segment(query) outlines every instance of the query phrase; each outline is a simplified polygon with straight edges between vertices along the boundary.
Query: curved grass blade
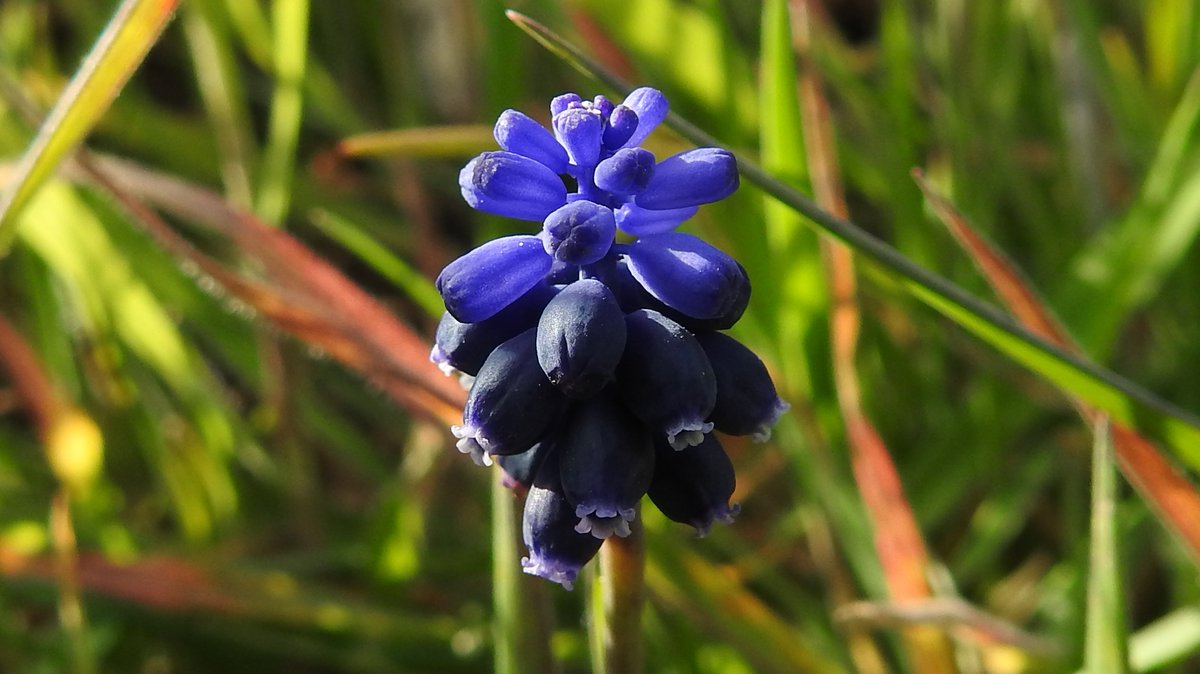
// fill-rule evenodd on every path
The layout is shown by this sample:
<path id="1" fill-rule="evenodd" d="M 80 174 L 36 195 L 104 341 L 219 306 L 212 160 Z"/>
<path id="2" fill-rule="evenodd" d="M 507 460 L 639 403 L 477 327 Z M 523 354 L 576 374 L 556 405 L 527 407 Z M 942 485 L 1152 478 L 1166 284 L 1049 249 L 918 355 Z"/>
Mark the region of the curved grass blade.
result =
<path id="1" fill-rule="evenodd" d="M 85 176 L 111 193 L 120 204 L 170 252 L 188 261 L 283 330 L 330 355 L 378 386 L 404 407 L 446 423 L 458 423 L 466 394 L 456 382 L 443 376 L 427 358 L 428 344 L 375 300 L 295 238 L 230 205 L 214 193 L 119 160 L 81 162 Z M 145 199 L 175 216 L 204 225 L 236 242 L 240 250 L 255 256 L 264 268 L 266 283 L 248 279 L 195 248 L 138 199 Z"/>
<path id="2" fill-rule="evenodd" d="M 1011 318 L 942 277 L 922 267 L 854 223 L 834 215 L 816 205 L 812 200 L 777 180 L 740 154 L 738 160 L 743 176 L 770 195 L 806 216 L 818 229 L 848 245 L 864 259 L 873 263 L 876 270 L 919 300 L 1017 362 L 1066 391 L 1109 413 L 1115 421 L 1136 426 L 1171 445 L 1179 457 L 1191 466 L 1200 470 L 1200 419 L 1157 396 L 1120 375 L 1054 345 L 1014 322 Z M 506 15 L 547 49 L 578 70 L 623 94 L 633 87 L 607 71 L 567 41 L 535 21 L 510 9 Z M 691 142 L 709 146 L 726 147 L 675 112 L 669 113 L 666 123 Z"/>
<path id="3" fill-rule="evenodd" d="M 180 0 L 124 0 L 47 118 L 19 164 L 15 180 L 0 197 L 0 255 L 7 251 L 13 239 L 16 215 L 67 155 L 84 139 L 101 117 L 155 42 L 178 4 Z"/>
<path id="4" fill-rule="evenodd" d="M 969 255 L 1009 310 L 1030 330 L 1071 353 L 1080 353 L 1081 349 L 1013 263 L 974 230 L 963 216 L 947 199 L 937 193 L 919 170 L 913 173 L 915 180 L 946 227 Z M 1179 538 L 1194 560 L 1200 563 L 1200 492 L 1163 457 L 1152 443 L 1123 424 L 1112 424 L 1112 439 L 1118 464 L 1137 491 L 1155 511 L 1159 519 Z M 1081 416 L 1093 426 L 1105 415 L 1078 400 L 1076 405 Z"/>

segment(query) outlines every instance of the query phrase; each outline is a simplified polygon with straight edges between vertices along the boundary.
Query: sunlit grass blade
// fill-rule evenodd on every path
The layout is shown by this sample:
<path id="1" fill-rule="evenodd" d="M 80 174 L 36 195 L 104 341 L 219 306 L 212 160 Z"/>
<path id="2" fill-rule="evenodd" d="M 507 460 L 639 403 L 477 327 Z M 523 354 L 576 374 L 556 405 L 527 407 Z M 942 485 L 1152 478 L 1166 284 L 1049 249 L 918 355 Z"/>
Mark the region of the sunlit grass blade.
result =
<path id="1" fill-rule="evenodd" d="M 87 170 L 91 178 L 113 194 L 125 209 L 170 252 L 193 263 L 238 298 L 288 332 L 316 348 L 321 349 L 382 388 L 400 404 L 447 423 L 458 423 L 465 393 L 453 380 L 445 377 L 428 359 L 428 344 L 351 281 L 291 236 L 229 205 L 210 191 L 112 160 L 90 164 Z M 153 211 L 137 200 L 140 196 L 177 216 L 194 220 L 234 240 L 244 252 L 256 256 L 268 272 L 267 284 L 248 280 L 192 247 Z"/>
<path id="2" fill-rule="evenodd" d="M 825 387 L 817 384 L 828 380 L 825 349 L 825 318 L 830 308 L 817 238 L 803 226 L 803 218 L 793 210 L 773 199 L 766 198 L 763 208 L 763 231 L 768 254 L 763 258 L 769 274 L 782 281 L 757 290 L 763 297 L 759 303 L 777 347 L 777 358 L 796 390 L 819 399 L 815 391 Z M 805 143 L 796 86 L 797 79 L 787 1 L 773 0 L 764 6 L 762 32 L 762 69 L 760 143 L 763 166 L 795 188 L 805 185 L 809 177 L 805 160 Z M 808 348 L 794 348 L 802 344 Z"/>
<path id="3" fill-rule="evenodd" d="M 1196 652 L 1200 647 L 1200 608 L 1190 606 L 1175 611 L 1142 628 L 1131 636 L 1129 642 L 1129 657 L 1132 668 L 1138 672 L 1154 671 Z"/>
<path id="4" fill-rule="evenodd" d="M 1091 537 L 1087 586 L 1087 618 L 1085 644 L 1085 670 L 1097 674 L 1122 674 L 1129 671 L 1127 648 L 1128 631 L 1126 624 L 1124 596 L 1116 529 L 1117 483 L 1113 460 L 1112 437 L 1107 419 L 1100 419 L 1094 426 L 1094 441 L 1092 462 Z"/>
<path id="5" fill-rule="evenodd" d="M 6 251 L 13 240 L 16 215 L 61 162 L 91 131 L 155 42 L 180 0 L 125 0 L 121 5 L 41 127 L 32 144 L 23 156 L 15 179 L 0 197 L 0 255 Z"/>
<path id="6" fill-rule="evenodd" d="M 975 231 L 967 220 L 947 199 L 936 192 L 920 171 L 914 171 L 913 176 L 943 223 L 977 265 L 996 293 L 1019 320 L 1034 333 L 1072 353 L 1078 353 L 1080 348 L 1027 281 L 1016 265 Z M 1200 563 L 1200 492 L 1164 458 L 1150 442 L 1123 424 L 1117 423 L 1111 426 L 1117 461 L 1130 481 L 1169 529 L 1179 538 L 1194 560 Z M 1084 403 L 1077 403 L 1081 416 L 1094 425 L 1102 415 Z"/>
<path id="7" fill-rule="evenodd" d="M 461 126 L 430 127 L 371 132 L 344 138 L 338 146 L 338 153 L 348 157 L 389 156 L 422 157 L 447 157 L 470 156 L 496 147 L 492 127 L 485 125 L 465 125 Z"/>
<path id="8" fill-rule="evenodd" d="M 944 278 L 912 262 L 909 258 L 851 221 L 839 218 L 816 205 L 812 200 L 773 177 L 742 155 L 738 159 L 743 177 L 777 199 L 807 216 L 813 225 L 851 247 L 880 274 L 1010 358 L 1064 390 L 1110 413 L 1114 420 L 1137 426 L 1170 444 L 1187 464 L 1200 470 L 1200 420 L 1118 374 L 1053 345 L 1019 325 L 1005 315 Z M 581 72 L 624 94 L 632 89 L 629 84 L 612 75 L 578 49 L 536 21 L 510 9 L 507 16 L 541 44 Z M 672 111 L 666 123 L 689 140 L 700 145 L 725 147 L 718 141 Z"/>
<path id="9" fill-rule="evenodd" d="M 273 57 L 275 84 L 272 100 L 267 143 L 264 149 L 259 189 L 256 200 L 256 214 L 268 223 L 280 224 L 287 214 L 291 199 L 291 188 L 304 101 L 303 88 L 307 59 L 308 43 L 309 0 L 274 0 L 272 5 Z"/>
<path id="10" fill-rule="evenodd" d="M 211 372 L 143 278 L 138 267 L 122 254 L 100 213 L 67 184 L 52 180 L 39 191 L 20 217 L 22 248 L 43 260 L 61 287 L 68 289 L 65 305 L 79 320 L 82 340 L 103 344 L 130 356 L 128 367 L 144 367 L 155 372 L 154 384 L 146 383 L 135 390 L 139 402 L 155 399 L 151 390 L 169 391 L 172 401 L 169 407 L 185 421 L 185 451 L 153 453 L 184 536 L 196 542 L 205 539 L 237 513 L 238 495 L 229 466 L 240 445 L 237 419 L 228 413 L 227 402 L 215 393 Z M 143 417 L 142 441 L 158 450 L 163 447 L 163 427 L 152 405 L 130 406 L 129 415 Z M 113 367 L 113 380 L 131 372 L 122 365 Z"/>
<path id="11" fill-rule="evenodd" d="M 838 400 L 851 451 L 851 462 L 858 487 L 873 525 L 877 555 L 892 599 L 900 603 L 925 600 L 933 594 L 926 576 L 928 555 L 923 537 L 886 444 L 863 409 L 856 360 L 861 321 L 853 255 L 848 247 L 826 238 L 821 242 L 832 307 L 829 320 L 833 372 Z M 796 41 L 803 67 L 800 82 L 805 153 L 817 204 L 843 219 L 848 213 L 837 160 L 829 107 L 822 81 L 811 58 L 812 18 L 808 1 L 796 3 Z M 903 632 L 910 662 L 929 674 L 957 671 L 950 642 L 936 628 L 910 627 Z M 782 11 L 782 20 L 787 21 L 787 11 Z"/>

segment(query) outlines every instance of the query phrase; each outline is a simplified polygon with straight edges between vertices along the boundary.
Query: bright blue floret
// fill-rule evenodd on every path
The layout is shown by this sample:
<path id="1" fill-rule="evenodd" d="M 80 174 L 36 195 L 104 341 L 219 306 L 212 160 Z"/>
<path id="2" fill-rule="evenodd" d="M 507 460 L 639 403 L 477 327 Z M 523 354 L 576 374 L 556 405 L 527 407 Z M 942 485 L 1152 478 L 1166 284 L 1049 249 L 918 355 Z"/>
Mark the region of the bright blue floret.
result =
<path id="1" fill-rule="evenodd" d="M 465 201 L 480 211 L 543 224 L 538 234 L 505 237 L 485 244 L 447 265 L 436 281 L 448 310 L 439 325 L 431 359 L 447 372 L 462 371 L 471 387 L 461 424 L 452 428 L 459 449 L 481 463 L 499 462 L 509 484 L 528 490 L 522 530 L 530 555 L 521 562 L 526 572 L 569 586 L 606 537 L 627 535 L 645 494 L 670 518 L 706 532 L 714 521 L 730 521 L 738 508 L 730 503 L 735 483 L 732 463 L 711 431 L 764 438 L 785 409 L 762 363 L 749 350 L 721 332 L 738 321 L 749 301 L 750 285 L 745 269 L 725 253 L 694 236 L 673 231 L 704 205 L 727 197 L 739 187 L 735 157 L 724 149 L 698 147 L 660 161 L 640 145 L 667 116 L 668 103 L 659 90 L 643 87 L 616 104 L 602 95 L 588 101 L 572 92 L 553 99 L 549 127 L 514 109 L 502 113 L 493 130 L 501 151 L 485 152 L 464 166 L 458 179 Z"/>

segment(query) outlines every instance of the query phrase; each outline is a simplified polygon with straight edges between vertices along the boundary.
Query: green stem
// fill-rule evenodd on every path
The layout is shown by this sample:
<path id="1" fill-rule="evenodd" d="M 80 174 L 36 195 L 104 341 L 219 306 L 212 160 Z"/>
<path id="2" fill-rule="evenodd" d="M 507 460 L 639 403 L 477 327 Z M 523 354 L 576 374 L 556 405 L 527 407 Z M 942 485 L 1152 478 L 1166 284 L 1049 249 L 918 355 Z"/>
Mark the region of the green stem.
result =
<path id="1" fill-rule="evenodd" d="M 516 494 L 502 484 L 498 469 L 493 471 L 492 503 L 494 623 L 495 652 L 494 671 L 498 674 L 517 674 L 523 672 L 543 672 L 554 674 L 560 671 L 552 653 L 551 644 L 553 625 L 551 606 L 545 581 L 522 573 L 520 565 L 519 531 L 521 514 L 516 506 L 519 501 Z"/>
<path id="2" fill-rule="evenodd" d="M 614 537 L 607 540 L 601 549 L 598 575 L 593 576 L 591 599 L 590 639 L 592 650 L 593 669 L 595 674 L 640 674 L 643 670 L 641 615 L 645 596 L 645 555 L 644 534 L 640 514 L 631 525 L 631 534 L 625 538 Z"/>
<path id="3" fill-rule="evenodd" d="M 267 142 L 263 159 L 261 181 L 256 211 L 262 219 L 274 225 L 281 225 L 287 214 L 290 202 L 295 159 L 303 109 L 303 83 L 307 59 L 309 12 L 309 0 L 274 0 L 271 18 L 274 25 L 274 61 L 276 84 L 272 99 Z"/>
<path id="4" fill-rule="evenodd" d="M 1122 674 L 1129 671 L 1125 611 L 1116 527 L 1117 484 L 1109 422 L 1103 419 L 1094 425 L 1095 435 L 1092 460 L 1091 539 L 1087 585 L 1087 619 L 1085 645 L 1085 670 L 1094 673 Z"/>
<path id="5" fill-rule="evenodd" d="M 94 674 L 97 670 L 95 659 L 88 638 L 88 630 L 82 603 L 78 571 L 78 558 L 76 542 L 70 508 L 70 498 L 65 487 L 59 489 L 52 499 L 50 511 L 50 521 L 56 560 L 56 579 L 58 587 L 58 611 L 60 623 L 71 654 L 73 674 Z"/>

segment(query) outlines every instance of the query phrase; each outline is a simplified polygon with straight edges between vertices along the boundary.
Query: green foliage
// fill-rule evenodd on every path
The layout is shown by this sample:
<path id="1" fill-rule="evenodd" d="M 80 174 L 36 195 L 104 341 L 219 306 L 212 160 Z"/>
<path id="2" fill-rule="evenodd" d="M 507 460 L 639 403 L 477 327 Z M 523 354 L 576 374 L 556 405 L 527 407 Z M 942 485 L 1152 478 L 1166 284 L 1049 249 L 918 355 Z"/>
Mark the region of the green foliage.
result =
<path id="1" fill-rule="evenodd" d="M 103 433 L 103 470 L 83 492 L 72 492 L 68 535 L 49 518 L 59 487 L 63 446 L 37 419 L 11 349 L 0 349 L 0 671 L 22 674 L 47 671 L 434 672 L 522 671 L 520 657 L 555 656 L 566 673 L 589 670 L 585 594 L 526 584 L 489 513 L 512 514 L 493 478 L 458 455 L 437 415 L 454 394 L 443 380 L 428 385 L 443 407 L 406 401 L 383 364 L 356 365 L 337 324 L 304 291 L 316 277 L 248 225 L 224 224 L 197 194 L 148 178 L 165 175 L 219 193 L 224 203 L 291 234 L 427 337 L 438 315 L 429 278 L 473 241 L 514 224 L 474 215 L 459 198 L 455 176 L 499 111 L 512 106 L 544 119 L 550 95 L 601 92 L 507 21 L 498 0 L 444 2 L 195 0 L 184 4 L 136 72 L 141 53 L 156 40 L 155 16 L 109 24 L 118 4 L 148 12 L 171 3 L 10 0 L 0 4 L 0 181 L 6 192 L 0 230 L 0 315 L 32 350 L 57 405 L 84 413 Z M 767 444 L 728 443 L 738 471 L 742 517 L 700 542 L 646 508 L 647 672 L 920 672 L 898 635 L 914 621 L 952 627 L 961 672 L 1114 671 L 1127 643 L 1131 671 L 1193 672 L 1200 643 L 1196 565 L 1145 500 L 1087 459 L 1112 450 L 1047 379 L 1139 422 L 1196 479 L 1195 429 L 1153 400 L 1149 416 L 1111 382 L 1054 357 L 884 265 L 860 276 L 863 327 L 857 361 L 863 408 L 889 449 L 934 563 L 930 582 L 940 602 L 913 612 L 888 602 L 884 567 L 854 474 L 830 369 L 829 300 L 817 236 L 802 216 L 744 181 L 739 193 L 688 224 L 745 262 L 756 291 L 737 336 L 762 352 L 794 409 Z M 922 267 L 991 302 L 986 283 L 936 222 L 909 175 L 919 165 L 977 229 L 1020 264 L 1091 358 L 1186 410 L 1200 410 L 1200 257 L 1194 244 L 1200 229 L 1200 14 L 1191 0 L 1039 2 L 882 1 L 876 32 L 855 46 L 825 20 L 816 23 L 810 63 L 824 83 L 852 220 Z M 679 112 L 792 188 L 809 192 L 793 2 L 528 0 L 511 4 L 566 36 L 626 79 L 662 88 Z M 82 137 L 91 155 L 120 155 L 154 172 L 124 172 L 125 188 L 161 209 L 186 245 L 174 246 L 72 160 L 53 173 Z M 78 65 L 109 26 L 112 56 Z M 662 157 L 687 143 L 666 130 L 649 144 Z M 77 581 L 86 619 L 74 624 L 68 610 Z M 229 286 L 232 277 L 272 292 L 255 294 Z M 1103 490 L 1090 497 L 1092 467 Z M 76 562 L 74 580 L 56 561 Z"/>

